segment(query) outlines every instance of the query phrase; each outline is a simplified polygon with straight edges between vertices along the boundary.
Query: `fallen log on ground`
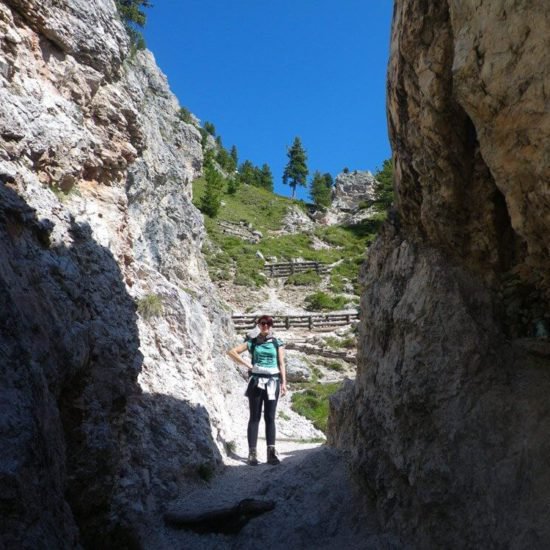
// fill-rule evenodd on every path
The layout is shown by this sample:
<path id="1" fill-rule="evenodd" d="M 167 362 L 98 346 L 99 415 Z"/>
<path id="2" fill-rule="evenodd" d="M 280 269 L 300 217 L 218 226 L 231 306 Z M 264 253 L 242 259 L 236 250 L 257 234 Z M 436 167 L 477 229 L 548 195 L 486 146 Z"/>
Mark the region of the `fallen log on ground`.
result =
<path id="1" fill-rule="evenodd" d="M 166 523 L 172 527 L 183 529 L 188 529 L 201 534 L 210 533 L 236 534 L 243 528 L 245 524 L 253 518 L 266 512 L 273 510 L 275 506 L 275 502 L 270 500 L 263 500 L 248 498 L 242 500 L 234 506 L 191 513 L 167 512 L 164 517 Z"/>

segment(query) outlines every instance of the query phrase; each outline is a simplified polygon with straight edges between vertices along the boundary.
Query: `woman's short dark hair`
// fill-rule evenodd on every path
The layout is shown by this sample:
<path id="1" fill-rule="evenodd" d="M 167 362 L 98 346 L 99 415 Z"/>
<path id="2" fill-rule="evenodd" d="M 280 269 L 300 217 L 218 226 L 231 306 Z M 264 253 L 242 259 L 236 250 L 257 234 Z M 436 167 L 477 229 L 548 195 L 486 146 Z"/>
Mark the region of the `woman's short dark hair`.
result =
<path id="1" fill-rule="evenodd" d="M 263 315 L 257 319 L 257 324 L 260 324 L 262 321 L 267 323 L 269 326 L 273 326 L 273 319 L 271 316 L 265 315 Z"/>

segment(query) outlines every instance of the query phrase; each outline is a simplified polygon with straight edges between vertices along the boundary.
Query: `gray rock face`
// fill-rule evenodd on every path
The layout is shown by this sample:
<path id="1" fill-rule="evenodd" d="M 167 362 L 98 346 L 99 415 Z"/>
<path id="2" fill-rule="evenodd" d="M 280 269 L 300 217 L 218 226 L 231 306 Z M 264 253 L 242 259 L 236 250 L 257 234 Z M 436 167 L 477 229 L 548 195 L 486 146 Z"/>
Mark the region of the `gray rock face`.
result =
<path id="1" fill-rule="evenodd" d="M 288 209 L 288 210 L 283 220 L 282 228 L 285 232 L 292 233 L 302 232 L 305 230 L 314 228 L 314 223 L 302 209 L 292 204 Z"/>
<path id="2" fill-rule="evenodd" d="M 192 181 L 200 175 L 202 167 L 202 152 L 199 132 L 193 125 L 182 123 L 178 117 L 179 103 L 170 90 L 165 77 L 160 73 L 152 55 L 148 52 L 139 52 L 134 60 L 130 62 L 127 74 L 128 89 L 134 102 L 142 114 L 142 125 L 147 145 L 140 158 L 133 163 L 129 171 L 128 184 L 129 209 L 136 259 L 149 264 L 169 278 L 176 281 L 202 283 L 206 270 L 200 251 L 205 232 L 201 214 L 192 206 L 191 199 Z"/>
<path id="3" fill-rule="evenodd" d="M 94 68 L 107 77 L 111 77 L 117 72 L 128 52 L 129 41 L 111 0 L 5 0 L 5 4 L 11 8 L 40 36 L 55 45 L 60 58 L 68 54 L 80 62 Z"/>
<path id="4" fill-rule="evenodd" d="M 550 7 L 540 2 L 523 2 L 520 10 L 503 1 L 425 3 L 401 0 L 395 6 L 389 71 L 388 106 L 395 164 L 398 209 L 371 250 L 362 276 L 364 288 L 356 384 L 332 401 L 329 441 L 352 452 L 357 476 L 375 500 L 381 525 L 396 530 L 415 547 L 473 547 L 544 548 L 550 544 L 550 531 L 545 510 L 550 497 L 547 433 L 550 429 L 550 350 L 543 331 L 535 330 L 548 311 L 548 242 L 542 243 L 541 236 L 549 233 L 548 185 L 550 128 L 542 82 L 550 67 L 544 48 L 550 28 Z"/>
<path id="5" fill-rule="evenodd" d="M 178 119 L 179 105 L 149 53 L 142 52 L 124 61 L 128 44 L 111 0 L 41 2 L 0 0 L 0 347 L 2 358 L 0 365 L 0 479 L 1 507 L 0 547 L 117 547 L 134 546 L 164 503 L 201 478 L 199 472 L 218 468 L 225 441 L 233 440 L 232 415 L 243 415 L 242 378 L 221 354 L 230 344 L 230 318 L 217 299 L 199 252 L 204 232 L 198 211 L 191 205 L 191 182 L 203 168 L 198 130 Z"/>
<path id="6" fill-rule="evenodd" d="M 287 351 L 285 360 L 286 372 L 288 382 L 305 382 L 311 380 L 312 375 L 311 370 L 303 355 L 291 351 Z"/>
<path id="7" fill-rule="evenodd" d="M 373 213 L 370 208 L 360 208 L 361 203 L 374 198 L 374 190 L 376 183 L 374 176 L 368 171 L 360 171 L 356 170 L 352 172 L 343 172 L 337 175 L 335 179 L 335 184 L 332 191 L 332 203 L 329 209 L 317 211 L 313 215 L 314 219 L 318 222 L 325 225 L 333 225 L 337 224 L 350 225 L 359 223 L 363 220 L 372 217 Z"/>
<path id="8" fill-rule="evenodd" d="M 336 176 L 333 191 L 333 198 L 332 207 L 346 211 L 355 211 L 361 202 L 373 198 L 373 192 L 376 181 L 373 175 L 368 171 L 355 171 L 346 173 L 344 171 Z"/>

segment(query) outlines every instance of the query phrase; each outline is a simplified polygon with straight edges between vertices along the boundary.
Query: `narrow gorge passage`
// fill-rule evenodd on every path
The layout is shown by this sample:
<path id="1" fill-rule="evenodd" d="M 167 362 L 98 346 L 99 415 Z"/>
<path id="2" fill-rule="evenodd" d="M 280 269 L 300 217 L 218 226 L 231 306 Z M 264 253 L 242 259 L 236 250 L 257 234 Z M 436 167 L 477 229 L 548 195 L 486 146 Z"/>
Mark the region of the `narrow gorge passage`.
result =
<path id="1" fill-rule="evenodd" d="M 293 383 L 297 374 L 294 364 L 296 359 L 306 362 L 305 368 L 315 370 L 315 376 L 329 383 L 340 382 L 348 376 L 354 376 L 353 365 L 344 372 L 332 372 L 323 365 L 324 358 L 288 350 L 286 354 L 289 379 L 289 393 L 279 400 L 277 412 L 277 448 L 281 463 L 275 466 L 267 464 L 266 443 L 262 418 L 258 446 L 259 466 L 247 465 L 248 446 L 245 434 L 248 420 L 247 401 L 243 394 L 247 384 L 244 375 L 237 399 L 241 399 L 242 413 L 237 415 L 233 429 L 237 436 L 228 446 L 222 470 L 172 501 L 165 507 L 164 528 L 151 530 L 144 542 L 147 548 L 256 548 L 266 546 L 271 548 L 360 547 L 368 540 L 372 544 L 388 543 L 391 537 L 382 537 L 376 527 L 375 515 L 367 513 L 366 502 L 350 479 L 348 458 L 345 453 L 327 447 L 325 435 L 308 420 L 294 411 L 291 404 L 293 393 L 305 391 L 300 383 Z M 285 292 L 285 278 L 269 280 L 268 286 L 250 294 L 250 309 L 253 303 L 255 318 L 264 312 L 280 318 L 290 314 L 312 314 L 300 305 L 311 288 L 290 293 L 294 305 L 288 304 L 289 292 Z M 335 329 L 280 328 L 273 333 L 286 342 L 314 340 L 322 343 L 324 338 L 335 338 Z M 246 507 L 247 502 L 268 508 L 262 514 L 248 516 L 234 512 L 239 505 Z M 227 299 L 233 303 L 239 292 L 231 292 L 225 287 Z M 238 338 L 255 331 L 240 329 Z M 349 331 L 350 326 L 336 327 L 340 332 Z M 232 364 L 233 369 L 243 372 L 244 368 Z"/>
<path id="2" fill-rule="evenodd" d="M 550 546 L 550 399 L 550 82 L 550 3 L 537 0 L 396 0 L 392 2 L 318 2 L 302 19 L 308 23 L 289 36 L 288 23 L 299 24 L 302 2 L 248 3 L 158 3 L 141 0 L 0 0 L 0 547 L 75 550 L 285 549 L 451 549 L 493 548 L 547 550 Z M 280 400 L 276 422 L 281 465 L 267 465 L 261 421 L 258 466 L 248 466 L 246 376 L 226 355 L 247 334 L 232 321 L 233 313 L 305 316 L 278 333 L 287 343 L 288 396 Z M 183 105 L 195 91 L 207 116 L 216 103 L 223 109 L 221 129 L 234 99 L 246 99 L 246 110 L 234 119 L 250 144 L 274 146 L 280 121 L 287 136 L 277 138 L 281 164 L 277 171 L 234 146 L 227 150 L 215 127 Z M 377 82 L 387 100 L 387 117 L 365 116 L 376 81 L 372 62 L 381 56 L 381 40 L 359 52 L 348 46 L 348 37 L 360 40 L 359 51 L 379 30 L 376 9 L 393 10 L 387 76 Z M 176 97 L 152 52 L 142 46 L 142 24 L 155 9 L 169 9 L 162 31 L 181 86 Z M 267 78 L 241 62 L 262 57 L 260 43 L 277 57 L 265 67 L 283 66 L 284 78 Z M 391 148 L 366 171 L 364 159 L 388 120 Z M 275 107 L 288 107 L 272 89 L 280 80 L 291 98 L 305 102 L 293 117 L 280 117 Z M 316 78 L 301 86 L 287 80 L 290 63 L 304 76 L 318 60 Z M 228 76 L 245 85 L 244 94 L 229 83 L 199 84 L 199 76 Z M 291 55 L 280 55 L 271 31 L 274 22 L 285 26 L 277 46 L 291 45 Z M 174 524 L 199 515 L 201 533 Z M 353 113 L 346 95 L 333 94 L 339 84 L 358 99 Z M 263 17 L 251 33 L 242 31 L 252 12 Z M 253 114 L 250 99 L 278 98 Z M 291 194 L 310 193 L 311 202 L 278 194 L 277 184 Z M 198 47 L 176 47 L 198 30 Z M 189 60 L 198 61 L 197 74 L 180 68 Z M 310 99 L 320 91 L 330 92 L 318 106 Z M 228 49 L 245 37 L 244 49 L 237 53 Z M 332 52 L 338 65 L 333 75 L 327 63 Z M 357 144 L 361 161 L 347 161 Z M 312 30 L 307 48 L 296 46 Z M 228 35 L 212 32 L 216 21 Z M 210 66 L 221 59 L 223 71 Z"/>

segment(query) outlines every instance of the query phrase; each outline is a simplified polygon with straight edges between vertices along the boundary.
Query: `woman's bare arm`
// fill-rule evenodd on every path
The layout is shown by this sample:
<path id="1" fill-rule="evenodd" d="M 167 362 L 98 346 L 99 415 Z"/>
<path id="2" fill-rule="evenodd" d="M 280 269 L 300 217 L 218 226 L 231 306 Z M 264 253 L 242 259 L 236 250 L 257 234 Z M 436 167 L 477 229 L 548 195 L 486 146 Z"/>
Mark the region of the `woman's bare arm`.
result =
<path id="1" fill-rule="evenodd" d="M 281 379 L 281 396 L 283 396 L 287 393 L 286 380 L 286 374 L 285 357 L 284 348 L 279 346 L 278 351 L 278 360 Z"/>
<path id="2" fill-rule="evenodd" d="M 250 370 L 253 368 L 250 362 L 243 360 L 240 354 L 249 349 L 246 343 L 242 343 L 228 351 L 227 353 L 230 358 L 237 363 L 242 365 L 246 367 Z"/>

